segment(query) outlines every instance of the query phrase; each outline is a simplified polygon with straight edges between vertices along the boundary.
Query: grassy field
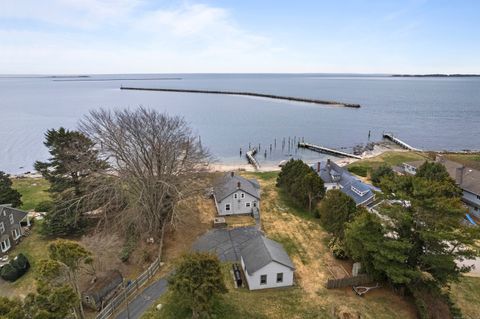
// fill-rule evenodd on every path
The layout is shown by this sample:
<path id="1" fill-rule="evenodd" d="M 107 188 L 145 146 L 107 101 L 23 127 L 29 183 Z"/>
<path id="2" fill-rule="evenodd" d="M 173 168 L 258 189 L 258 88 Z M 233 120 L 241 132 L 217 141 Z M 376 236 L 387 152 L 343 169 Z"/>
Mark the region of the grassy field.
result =
<path id="1" fill-rule="evenodd" d="M 359 176 L 367 177 L 370 171 L 378 167 L 384 163 L 390 166 L 396 166 L 401 164 L 405 162 L 426 159 L 428 159 L 427 155 L 421 153 L 402 151 L 390 151 L 382 154 L 378 156 L 371 158 L 360 160 L 350 164 L 347 167 L 349 171 Z"/>
<path id="2" fill-rule="evenodd" d="M 12 179 L 13 187 L 23 195 L 21 199 L 23 203 L 20 208 L 24 210 L 30 210 L 34 209 L 37 204 L 50 199 L 50 194 L 46 191 L 49 187 L 49 183 L 45 179 L 39 178 L 24 178 L 20 179 Z"/>
<path id="3" fill-rule="evenodd" d="M 453 299 L 461 310 L 463 314 L 466 319 L 474 319 L 479 318 L 480 308 L 480 278 L 470 277 L 463 277 L 460 282 L 452 285 L 451 294 Z"/>

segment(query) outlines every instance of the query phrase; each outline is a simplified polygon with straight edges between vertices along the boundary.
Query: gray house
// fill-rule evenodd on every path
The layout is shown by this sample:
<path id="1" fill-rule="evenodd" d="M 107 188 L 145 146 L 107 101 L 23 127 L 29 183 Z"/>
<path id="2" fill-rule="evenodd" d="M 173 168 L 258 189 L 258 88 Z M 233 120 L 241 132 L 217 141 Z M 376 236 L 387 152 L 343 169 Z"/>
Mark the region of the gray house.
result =
<path id="1" fill-rule="evenodd" d="M 29 227 L 28 213 L 14 208 L 9 205 L 0 205 L 0 256 L 4 255 L 13 247 L 19 242 L 21 237 L 24 233 L 22 227 L 22 223 Z"/>
<path id="2" fill-rule="evenodd" d="M 326 162 L 318 162 L 313 168 L 322 179 L 324 181 L 324 185 L 327 191 L 334 189 L 339 189 L 354 200 L 357 206 L 362 205 L 366 206 L 370 204 L 375 200 L 374 187 L 363 182 L 353 176 L 349 172 L 328 159 Z"/>
<path id="3" fill-rule="evenodd" d="M 260 206 L 260 187 L 258 183 L 255 179 L 247 179 L 237 175 L 233 172 L 230 172 L 218 180 L 215 184 L 213 191 L 213 195 L 217 211 L 219 216 L 246 214 L 252 214 L 258 210 Z"/>
<path id="4" fill-rule="evenodd" d="M 274 241 L 263 236 L 259 236 L 249 242 L 240 252 L 240 256 L 241 266 L 243 270 L 250 290 L 293 286 L 293 276 L 295 268 L 293 263 L 281 244 Z"/>
<path id="5" fill-rule="evenodd" d="M 439 155 L 436 158 L 436 162 L 443 164 L 450 176 L 463 191 L 462 200 L 468 208 L 469 213 L 474 215 L 475 217 L 480 218 L 480 171 L 465 166 L 459 163 L 445 159 L 443 156 Z M 415 176 L 417 169 L 426 161 L 415 161 L 403 163 L 403 167 L 412 168 L 408 170 L 406 168 L 404 172 Z"/>

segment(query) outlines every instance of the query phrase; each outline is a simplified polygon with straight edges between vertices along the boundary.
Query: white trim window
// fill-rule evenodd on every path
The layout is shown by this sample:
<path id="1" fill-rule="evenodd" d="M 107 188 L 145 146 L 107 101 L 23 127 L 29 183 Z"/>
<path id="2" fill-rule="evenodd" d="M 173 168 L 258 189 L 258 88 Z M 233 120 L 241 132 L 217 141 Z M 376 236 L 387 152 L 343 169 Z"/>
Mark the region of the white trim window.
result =
<path id="1" fill-rule="evenodd" d="M 236 192 L 234 195 L 234 199 L 237 199 L 238 198 L 238 194 Z"/>
<path id="2" fill-rule="evenodd" d="M 225 204 L 225 211 L 230 211 L 231 209 L 231 205 L 229 204 Z"/>
<path id="3" fill-rule="evenodd" d="M 18 240 L 16 239 L 20 238 L 21 234 L 19 229 L 18 228 L 14 228 L 12 231 L 12 236 L 14 240 Z"/>
<path id="4" fill-rule="evenodd" d="M 245 193 L 241 193 L 241 197 L 242 199 L 245 198 Z"/>
<path id="5" fill-rule="evenodd" d="M 10 241 L 9 237 L 8 239 L 7 237 L 4 241 L 0 242 L 0 248 L 2 252 L 5 252 L 9 250 L 11 246 Z"/>
<path id="6" fill-rule="evenodd" d="M 283 281 L 283 273 L 277 273 L 277 277 L 276 282 L 278 283 L 282 283 Z"/>
<path id="7" fill-rule="evenodd" d="M 13 226 L 14 223 L 14 218 L 13 214 L 10 214 L 9 216 L 10 222 Z"/>
<path id="8" fill-rule="evenodd" d="M 5 227 L 3 222 L 0 222 L 0 233 L 3 233 L 5 231 Z"/>
<path id="9" fill-rule="evenodd" d="M 245 205 L 248 209 L 249 208 L 251 207 L 251 203 L 250 202 L 246 202 Z"/>
<path id="10" fill-rule="evenodd" d="M 267 275 L 265 274 L 263 275 L 261 275 L 260 278 L 260 285 L 266 285 L 267 283 Z"/>

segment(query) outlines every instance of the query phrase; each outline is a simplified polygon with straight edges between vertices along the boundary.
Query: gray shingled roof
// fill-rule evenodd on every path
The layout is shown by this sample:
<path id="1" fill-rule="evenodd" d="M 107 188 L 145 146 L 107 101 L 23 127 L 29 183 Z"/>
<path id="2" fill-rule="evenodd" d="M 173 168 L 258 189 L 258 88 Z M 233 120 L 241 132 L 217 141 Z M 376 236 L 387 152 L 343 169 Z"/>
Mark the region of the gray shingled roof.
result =
<path id="1" fill-rule="evenodd" d="M 462 183 L 459 185 L 462 189 L 480 196 L 480 171 L 469 167 L 465 167 L 463 173 Z M 456 180 L 456 172 L 457 168 L 461 168 L 463 165 L 459 163 L 449 160 L 445 160 L 441 163 L 445 166 L 447 171 L 452 179 Z"/>
<path id="2" fill-rule="evenodd" d="M 241 249 L 240 254 L 243 259 L 248 274 L 251 275 L 273 261 L 281 264 L 294 270 L 295 268 L 290 258 L 284 249 L 282 245 L 274 241 L 263 236 L 259 236 L 259 237 L 252 239 L 248 245 Z"/>
<path id="3" fill-rule="evenodd" d="M 246 193 L 250 194 L 260 200 L 260 187 L 258 183 L 255 179 L 247 179 L 241 176 L 236 175 L 232 171 L 226 174 L 215 183 L 214 189 L 214 193 L 216 200 L 220 202 L 225 198 L 233 193 L 238 189 L 240 189 Z M 238 183 L 240 183 L 240 188 L 238 188 Z"/>
<path id="4" fill-rule="evenodd" d="M 6 229 L 5 234 L 9 234 L 12 229 L 18 226 L 19 223 L 27 216 L 27 212 L 22 211 L 11 207 L 7 205 L 0 205 L 0 222 L 4 222 L 5 231 Z M 14 224 L 12 225 L 10 221 L 9 217 L 12 213 L 13 214 L 14 220 Z"/>

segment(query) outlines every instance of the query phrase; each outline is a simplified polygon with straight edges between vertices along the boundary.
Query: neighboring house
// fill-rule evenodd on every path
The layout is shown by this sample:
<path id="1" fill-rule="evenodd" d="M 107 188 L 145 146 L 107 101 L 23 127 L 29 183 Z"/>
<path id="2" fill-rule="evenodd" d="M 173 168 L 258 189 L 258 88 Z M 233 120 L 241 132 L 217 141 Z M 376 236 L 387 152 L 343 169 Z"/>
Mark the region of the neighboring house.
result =
<path id="1" fill-rule="evenodd" d="M 0 205 L 0 256 L 5 254 L 18 243 L 21 237 L 24 233 L 22 227 L 22 222 L 27 226 L 30 225 L 27 212 L 26 212 L 10 207 L 10 205 Z"/>
<path id="2" fill-rule="evenodd" d="M 293 275 L 295 268 L 290 258 L 284 249 L 282 245 L 272 240 L 267 238 L 262 235 L 251 240 L 240 252 L 240 256 L 241 266 L 243 270 L 250 290 L 254 290 L 270 288 L 284 287 L 293 285 Z"/>
<path id="3" fill-rule="evenodd" d="M 94 283 L 87 290 L 82 293 L 82 302 L 87 306 L 93 309 L 98 310 L 102 309 L 105 304 L 112 298 L 121 286 L 123 282 L 123 278 L 121 274 L 118 270 L 112 270 L 107 272 L 103 275 L 98 277 Z"/>
<path id="4" fill-rule="evenodd" d="M 478 218 L 480 218 L 480 171 L 478 170 L 467 167 L 459 163 L 444 159 L 442 156 L 437 156 L 436 161 L 442 163 L 445 167 L 450 176 L 463 191 L 462 201 L 465 203 L 468 208 L 470 213 L 474 215 Z"/>
<path id="5" fill-rule="evenodd" d="M 253 179 L 247 179 L 237 175 L 233 172 L 230 172 L 217 181 L 213 190 L 213 195 L 218 215 L 222 216 L 227 215 L 250 214 L 254 213 L 254 211 L 258 211 L 260 204 L 260 187 L 257 181 Z"/>
<path id="6" fill-rule="evenodd" d="M 443 164 L 450 176 L 463 191 L 462 201 L 466 204 L 470 213 L 474 215 L 478 218 L 480 218 L 480 171 L 465 166 L 459 163 L 445 159 L 443 156 L 439 155 L 436 158 L 436 162 Z M 417 170 L 425 161 L 415 161 L 413 162 L 409 162 L 403 163 L 403 167 L 413 167 L 409 170 L 404 170 L 407 174 L 415 175 Z"/>
<path id="7" fill-rule="evenodd" d="M 366 206 L 372 203 L 375 199 L 375 195 L 373 191 L 373 186 L 367 184 L 356 178 L 346 170 L 328 159 L 326 162 L 319 162 L 313 168 L 322 179 L 324 181 L 324 185 L 327 191 L 334 189 L 339 189 L 354 200 L 357 206 L 362 205 Z"/>

